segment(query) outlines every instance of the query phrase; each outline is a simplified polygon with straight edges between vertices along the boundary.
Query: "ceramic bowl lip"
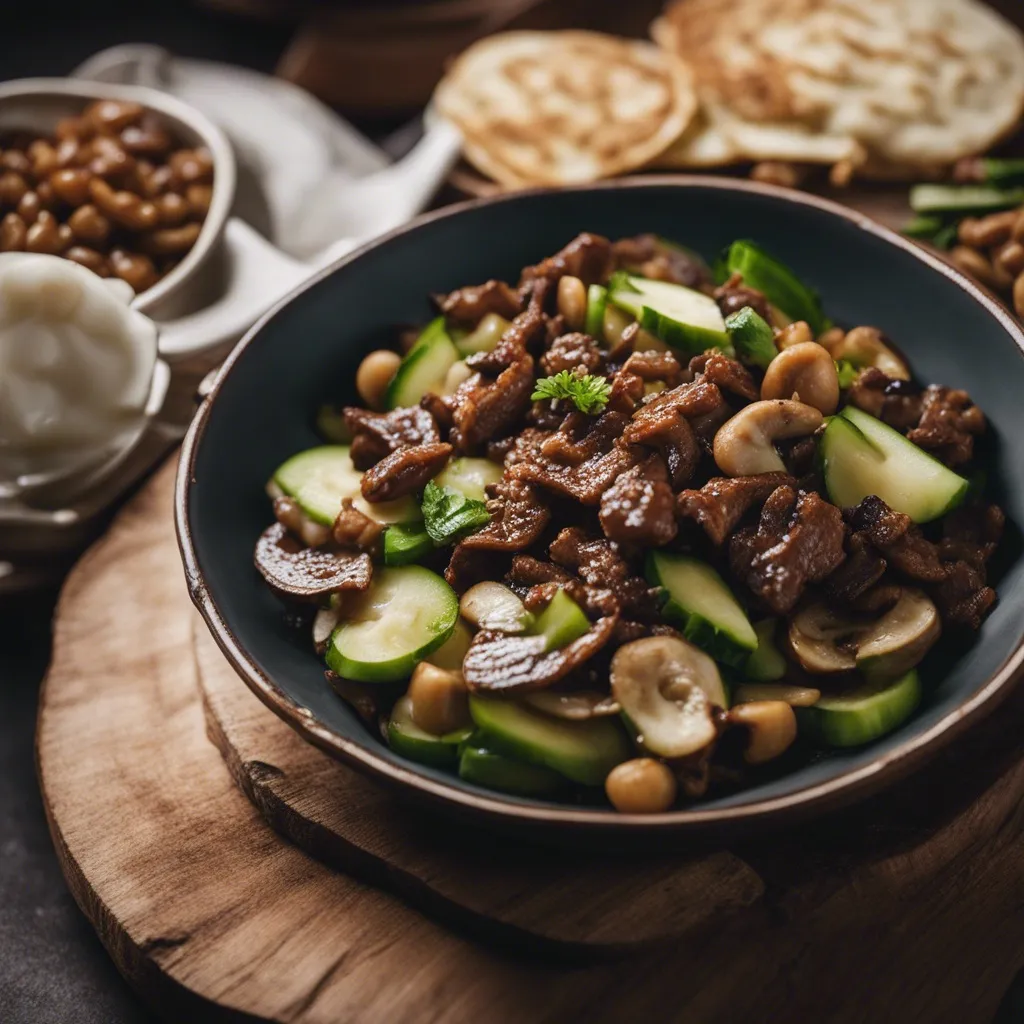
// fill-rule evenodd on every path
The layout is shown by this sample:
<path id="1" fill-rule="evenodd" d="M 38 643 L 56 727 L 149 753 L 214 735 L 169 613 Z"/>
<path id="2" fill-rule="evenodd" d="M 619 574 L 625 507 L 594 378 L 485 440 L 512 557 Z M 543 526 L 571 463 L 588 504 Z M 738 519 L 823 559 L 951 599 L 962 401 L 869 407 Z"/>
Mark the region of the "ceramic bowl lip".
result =
<path id="1" fill-rule="evenodd" d="M 614 193 L 620 189 L 695 188 L 761 195 L 780 203 L 811 207 L 842 220 L 913 256 L 968 294 L 1009 334 L 1024 359 L 1024 333 L 997 301 L 951 265 L 866 216 L 823 198 L 761 183 L 705 176 L 653 175 L 556 189 L 535 189 L 467 201 L 426 214 L 362 246 L 312 276 L 277 303 L 246 334 L 226 360 L 189 429 L 180 454 L 175 491 L 175 526 L 191 598 L 229 662 L 259 699 L 310 742 L 348 764 L 392 786 L 412 790 L 421 797 L 499 823 L 540 826 L 609 836 L 691 833 L 735 833 L 836 808 L 866 796 L 913 769 L 1007 697 L 1024 661 L 1024 640 L 1020 641 L 999 668 L 939 722 L 865 765 L 790 794 L 725 808 L 691 808 L 650 815 L 618 814 L 607 810 L 514 804 L 486 791 L 466 791 L 420 774 L 412 767 L 391 763 L 377 754 L 369 736 L 365 743 L 348 740 L 315 719 L 312 713 L 279 689 L 272 679 L 261 671 L 228 626 L 206 586 L 192 539 L 189 505 L 197 453 L 214 403 L 247 346 L 280 311 L 320 281 L 370 252 L 420 228 L 486 206 L 560 192 Z"/>
<path id="2" fill-rule="evenodd" d="M 136 296 L 131 305 L 146 314 L 185 285 L 222 236 L 235 195 L 237 172 L 233 149 L 224 132 L 193 106 L 169 94 L 145 86 L 102 83 L 84 79 L 52 78 L 26 78 L 0 83 L 0 105 L 12 100 L 30 100 L 34 97 L 67 99 L 70 113 L 77 112 L 87 101 L 99 99 L 121 99 L 138 103 L 186 126 L 200 138 L 211 154 L 214 166 L 214 181 L 210 207 L 196 242 L 178 265 L 153 286 Z"/>

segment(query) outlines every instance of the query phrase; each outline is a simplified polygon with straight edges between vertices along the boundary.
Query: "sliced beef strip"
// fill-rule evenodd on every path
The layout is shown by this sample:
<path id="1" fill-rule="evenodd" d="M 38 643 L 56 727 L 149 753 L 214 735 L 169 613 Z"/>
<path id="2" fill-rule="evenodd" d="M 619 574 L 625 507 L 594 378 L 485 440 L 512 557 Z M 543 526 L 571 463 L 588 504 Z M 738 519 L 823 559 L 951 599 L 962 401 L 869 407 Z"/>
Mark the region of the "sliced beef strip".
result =
<path id="1" fill-rule="evenodd" d="M 926 539 L 908 515 L 892 510 L 882 499 L 872 495 L 853 508 L 845 510 L 843 514 L 855 534 L 861 533 L 883 554 L 892 568 L 911 580 L 927 583 L 940 582 L 945 576 L 945 569 L 939 558 L 937 546 Z"/>
<path id="2" fill-rule="evenodd" d="M 848 541 L 848 556 L 845 562 L 828 577 L 824 584 L 824 591 L 829 598 L 838 603 L 852 606 L 856 602 L 881 580 L 887 569 L 887 561 L 863 533 L 853 533 Z"/>
<path id="3" fill-rule="evenodd" d="M 759 390 L 750 372 L 740 363 L 715 350 L 711 350 L 690 359 L 689 369 L 695 376 L 699 375 L 705 381 L 717 385 L 721 390 L 735 395 L 748 401 L 756 401 L 759 397 Z"/>
<path id="4" fill-rule="evenodd" d="M 536 265 L 525 268 L 521 276 L 519 289 L 521 295 L 530 290 L 538 280 L 543 280 L 555 285 L 561 277 L 569 275 L 581 279 L 585 285 L 601 283 L 607 280 L 612 268 L 612 247 L 608 238 L 585 232 L 579 235 L 559 252 Z"/>
<path id="5" fill-rule="evenodd" d="M 280 594 L 296 601 L 316 601 L 325 596 L 345 590 L 365 590 L 370 586 L 373 569 L 369 554 L 333 551 L 322 547 L 310 548 L 305 546 L 276 521 L 262 533 L 256 546 L 254 560 L 257 569 L 269 585 Z"/>
<path id="6" fill-rule="evenodd" d="M 332 527 L 332 535 L 334 540 L 340 547 L 372 552 L 376 551 L 384 528 L 382 524 L 371 518 L 354 506 L 351 498 L 344 498 L 341 503 L 341 508 Z"/>
<path id="7" fill-rule="evenodd" d="M 469 380 L 472 386 L 464 391 L 465 385 L 457 392 L 450 440 L 462 454 L 475 454 L 490 441 L 510 434 L 530 407 L 534 384 L 532 356 L 524 350 L 512 364 L 501 371 L 493 382 L 486 382 L 479 374 Z"/>
<path id="8" fill-rule="evenodd" d="M 855 378 L 847 392 L 847 402 L 877 418 L 904 434 L 920 421 L 922 410 L 922 397 L 917 386 L 907 381 L 899 381 L 889 377 L 877 368 L 871 367 L 864 370 Z"/>
<path id="9" fill-rule="evenodd" d="M 662 546 L 674 539 L 678 529 L 675 517 L 675 499 L 669 482 L 666 464 L 661 455 L 652 455 L 617 479 L 601 498 L 599 518 L 604 533 L 611 541 L 653 547 Z"/>
<path id="10" fill-rule="evenodd" d="M 572 371 L 582 366 L 587 373 L 591 374 L 600 372 L 604 363 L 604 359 L 595 340 L 587 334 L 579 333 L 568 333 L 556 338 L 539 361 L 544 374 L 550 376 L 563 371 Z"/>
<path id="11" fill-rule="evenodd" d="M 612 253 L 616 268 L 648 278 L 670 282 L 697 289 L 711 280 L 706 266 L 700 258 L 684 249 L 667 243 L 654 234 L 641 234 L 633 237 L 618 240 L 612 244 Z"/>
<path id="12" fill-rule="evenodd" d="M 370 502 L 381 502 L 394 500 L 422 490 L 429 481 L 439 474 L 452 454 L 453 447 L 445 442 L 400 449 L 387 456 L 364 473 L 360 484 L 364 498 Z"/>
<path id="13" fill-rule="evenodd" d="M 391 453 L 406 447 L 437 443 L 441 440 L 437 424 L 430 412 L 420 407 L 398 408 L 385 413 L 378 413 L 348 406 L 343 411 L 346 426 L 353 436 L 350 452 L 353 463 L 357 469 L 366 470 Z"/>
<path id="14" fill-rule="evenodd" d="M 1005 525 L 1005 513 L 996 505 L 972 503 L 962 506 L 946 516 L 943 522 L 943 537 L 939 544 L 939 557 L 944 561 L 965 561 L 980 570 L 984 566 L 995 551 L 1002 536 Z"/>
<path id="15" fill-rule="evenodd" d="M 786 614 L 792 610 L 808 584 L 822 581 L 839 566 L 846 556 L 843 548 L 844 528 L 840 510 L 822 499 L 818 494 L 798 491 L 786 484 L 774 490 L 763 506 L 758 525 L 741 529 L 734 534 L 729 545 L 730 564 L 735 577 L 743 583 L 775 614 Z"/>
<path id="16" fill-rule="evenodd" d="M 561 567 L 541 560 L 529 555 L 517 555 L 513 558 L 511 567 L 505 581 L 521 596 L 528 590 L 536 585 L 548 583 L 566 584 L 573 580 L 573 575 Z"/>
<path id="17" fill-rule="evenodd" d="M 938 607 L 943 620 L 948 625 L 960 626 L 975 630 L 979 629 L 984 618 L 998 599 L 994 589 L 986 585 L 984 570 L 980 570 L 964 560 L 948 563 L 945 578 L 930 588 L 930 592 Z"/>
<path id="18" fill-rule="evenodd" d="M 679 517 L 691 519 L 699 524 L 713 544 L 720 546 L 725 542 L 747 513 L 764 502 L 775 489 L 782 485 L 795 486 L 795 481 L 784 473 L 766 473 L 736 478 L 714 477 L 698 490 L 683 490 L 676 499 L 676 512 Z"/>
<path id="19" fill-rule="evenodd" d="M 714 291 L 714 296 L 724 317 L 726 317 L 748 305 L 766 320 L 770 319 L 769 303 L 763 293 L 744 285 L 742 275 L 734 272 L 725 283 Z"/>
<path id="20" fill-rule="evenodd" d="M 917 425 L 907 433 L 907 439 L 934 455 L 950 467 L 962 466 L 970 461 L 973 455 L 974 437 L 983 433 L 986 427 L 985 417 L 979 408 L 973 404 L 966 391 L 933 385 L 926 388 L 923 396 L 921 416 Z"/>
<path id="21" fill-rule="evenodd" d="M 510 321 L 521 312 L 521 302 L 515 291 L 505 282 L 492 279 L 480 285 L 461 288 L 437 299 L 438 308 L 448 319 L 467 327 L 473 327 L 486 315 L 494 313 Z"/>

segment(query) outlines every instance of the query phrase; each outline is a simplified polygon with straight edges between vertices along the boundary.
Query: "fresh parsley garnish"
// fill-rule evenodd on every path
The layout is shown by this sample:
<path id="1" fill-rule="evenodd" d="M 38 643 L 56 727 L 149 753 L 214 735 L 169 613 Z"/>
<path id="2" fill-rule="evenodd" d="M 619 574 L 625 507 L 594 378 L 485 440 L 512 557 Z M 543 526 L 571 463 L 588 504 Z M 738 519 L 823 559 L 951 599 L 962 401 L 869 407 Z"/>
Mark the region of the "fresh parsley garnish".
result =
<path id="1" fill-rule="evenodd" d="M 612 384 L 603 376 L 586 374 L 580 375 L 572 371 L 564 370 L 552 376 L 538 380 L 531 398 L 535 400 L 551 399 L 572 401 L 580 412 L 587 414 L 598 414 L 607 403 Z"/>
<path id="2" fill-rule="evenodd" d="M 489 522 L 490 516 L 483 501 L 469 498 L 453 488 L 439 485 L 432 481 L 426 485 L 423 496 L 422 509 L 425 530 L 435 545 L 442 546 L 453 542 L 461 536 L 481 528 Z"/>

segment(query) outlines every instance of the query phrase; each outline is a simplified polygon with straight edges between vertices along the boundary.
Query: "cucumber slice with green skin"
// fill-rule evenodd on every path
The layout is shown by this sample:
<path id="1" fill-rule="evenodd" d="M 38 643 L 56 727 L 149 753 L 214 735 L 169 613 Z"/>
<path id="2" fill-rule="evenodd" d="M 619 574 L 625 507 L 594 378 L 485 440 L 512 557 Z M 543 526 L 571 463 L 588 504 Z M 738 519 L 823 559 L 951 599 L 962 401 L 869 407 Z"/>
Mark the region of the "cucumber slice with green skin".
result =
<path id="1" fill-rule="evenodd" d="M 285 495 L 292 497 L 306 514 L 316 522 L 330 526 L 337 516 L 344 498 L 350 498 L 356 508 L 375 521 L 387 524 L 413 522 L 420 518 L 418 505 L 411 496 L 386 502 L 370 503 L 363 498 L 360 486 L 362 473 L 353 466 L 348 445 L 329 445 L 309 449 L 290 458 L 278 468 L 273 477 L 273 481 Z"/>
<path id="2" fill-rule="evenodd" d="M 388 566 L 400 566 L 419 561 L 434 550 L 434 545 L 421 522 L 413 524 L 395 524 L 387 527 L 384 532 L 383 545 L 384 564 Z"/>
<path id="3" fill-rule="evenodd" d="M 376 569 L 370 588 L 356 597 L 346 610 L 346 620 L 333 632 L 326 654 L 327 665 L 341 677 L 366 682 L 392 682 L 407 678 L 417 663 L 446 642 L 454 631 L 458 618 L 458 598 L 442 577 L 420 566 Z"/>
<path id="4" fill-rule="evenodd" d="M 631 748 L 621 725 L 612 718 L 593 718 L 582 722 L 556 719 L 511 701 L 471 695 L 469 699 L 470 713 L 488 749 L 537 765 L 546 767 L 581 785 L 600 786 L 613 767 L 631 757 Z"/>
<path id="5" fill-rule="evenodd" d="M 522 796 L 536 796 L 553 795 L 565 789 L 566 781 L 564 777 L 548 768 L 514 759 L 469 742 L 463 745 L 459 761 L 459 776 L 464 780 L 491 789 Z"/>
<path id="6" fill-rule="evenodd" d="M 925 184 L 912 187 L 910 194 L 910 206 L 918 214 L 941 213 L 963 213 L 993 211 L 1014 208 L 1024 203 L 1024 188 L 1001 188 L 990 185 L 967 185 L 961 186 L 933 184 Z"/>
<path id="7" fill-rule="evenodd" d="M 421 729 L 413 722 L 410 697 L 404 695 L 395 703 L 390 716 L 387 729 L 388 745 L 399 754 L 417 762 L 438 767 L 454 766 L 459 760 L 459 747 L 473 734 L 470 726 L 442 736 L 436 736 Z"/>
<path id="8" fill-rule="evenodd" d="M 829 326 L 817 295 L 803 283 L 790 269 L 749 240 L 738 240 L 731 245 L 726 256 L 726 266 L 730 273 L 740 273 L 746 286 L 762 292 L 771 304 L 777 307 L 795 321 L 802 320 L 807 322 L 816 336 Z"/>
<path id="9" fill-rule="evenodd" d="M 662 613 L 667 620 L 681 629 L 686 638 L 707 652 L 716 660 L 735 667 L 743 667 L 758 646 L 758 637 L 746 614 L 726 584 L 714 569 L 699 560 L 686 556 L 655 551 L 648 554 L 646 575 L 652 584 L 663 587 L 669 595 Z"/>
<path id="10" fill-rule="evenodd" d="M 416 406 L 426 393 L 442 394 L 448 370 L 460 359 L 460 353 L 448 335 L 443 317 L 438 317 L 426 327 L 413 347 L 404 357 L 387 390 L 385 401 L 389 409 Z"/>
<path id="11" fill-rule="evenodd" d="M 819 742 L 832 747 L 849 747 L 860 746 L 878 739 L 899 727 L 912 715 L 920 702 L 921 688 L 916 669 L 894 681 L 878 684 L 866 684 L 840 696 L 823 696 L 811 707 L 796 709 L 800 728 Z"/>
<path id="12" fill-rule="evenodd" d="M 544 636 L 546 640 L 545 653 L 563 648 L 588 632 L 590 628 L 590 623 L 585 614 L 576 602 L 565 591 L 557 590 L 554 597 L 537 618 L 532 633 Z"/>
<path id="13" fill-rule="evenodd" d="M 609 301 L 634 316 L 642 328 L 672 347 L 692 355 L 700 354 L 709 348 L 726 348 L 731 344 L 724 319 L 715 300 L 701 292 L 668 282 L 652 280 L 625 274 L 617 274 L 609 288 Z"/>
<path id="14" fill-rule="evenodd" d="M 787 668 L 786 660 L 775 645 L 776 619 L 766 619 L 755 624 L 754 629 L 757 639 L 757 648 L 749 657 L 744 667 L 744 674 L 747 679 L 758 682 L 771 682 L 779 680 L 785 676 Z"/>
<path id="15" fill-rule="evenodd" d="M 427 656 L 424 660 L 437 667 L 450 671 L 461 671 L 464 658 L 472 640 L 473 634 L 466 624 L 460 619 L 456 624 L 454 631 L 447 641 Z"/>
<path id="16" fill-rule="evenodd" d="M 506 330 L 510 326 L 510 322 L 496 313 L 489 313 L 483 317 L 473 331 L 454 341 L 455 346 L 462 357 L 466 357 L 473 354 L 492 351 Z"/>
<path id="17" fill-rule="evenodd" d="M 608 298 L 608 291 L 604 286 L 593 284 L 588 287 L 584 332 L 599 341 L 604 341 L 604 319 Z"/>
<path id="18" fill-rule="evenodd" d="M 843 508 L 855 506 L 865 497 L 875 494 L 896 511 L 909 515 L 914 522 L 926 523 L 944 515 L 962 502 L 969 488 L 969 481 L 954 472 L 881 421 L 849 405 L 840 415 L 831 419 L 822 438 L 820 448 L 827 491 L 833 503 Z"/>
<path id="19" fill-rule="evenodd" d="M 778 354 L 772 327 L 752 307 L 746 306 L 728 317 L 725 321 L 733 346 L 740 358 L 746 362 L 766 369 Z"/>
<path id="20" fill-rule="evenodd" d="M 439 486 L 453 488 L 472 500 L 487 501 L 485 490 L 486 485 L 501 481 L 503 474 L 503 467 L 487 459 L 482 458 L 460 457 L 450 461 L 433 481 Z"/>

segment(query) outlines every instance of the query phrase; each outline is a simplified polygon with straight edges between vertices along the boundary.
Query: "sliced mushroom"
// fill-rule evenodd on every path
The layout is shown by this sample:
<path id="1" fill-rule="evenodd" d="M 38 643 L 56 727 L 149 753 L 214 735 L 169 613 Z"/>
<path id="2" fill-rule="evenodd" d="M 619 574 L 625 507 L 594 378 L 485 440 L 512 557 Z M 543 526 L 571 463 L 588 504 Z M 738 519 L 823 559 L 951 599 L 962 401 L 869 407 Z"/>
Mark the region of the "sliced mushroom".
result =
<path id="1" fill-rule="evenodd" d="M 532 623 L 533 617 L 517 594 L 507 587 L 497 582 L 487 581 L 476 584 L 467 590 L 460 600 L 460 615 L 475 627 L 513 634 L 524 633 Z"/>
<path id="2" fill-rule="evenodd" d="M 336 552 L 321 548 L 306 548 L 279 523 L 274 523 L 263 532 L 257 544 L 254 559 L 256 567 L 270 586 L 279 593 L 298 600 L 312 600 L 345 590 L 367 590 L 372 577 L 372 561 L 366 553 Z"/>
<path id="3" fill-rule="evenodd" d="M 823 415 L 817 408 L 800 402 L 785 399 L 756 401 L 745 407 L 725 422 L 715 434 L 713 448 L 715 462 L 725 475 L 733 477 L 775 472 L 786 472 L 786 467 L 775 447 L 776 441 L 806 436 L 814 433 L 823 422 Z"/>
<path id="4" fill-rule="evenodd" d="M 470 721 L 467 689 L 461 673 L 446 670 L 425 662 L 420 662 L 413 671 L 407 694 L 410 701 L 412 719 L 419 728 L 433 735 L 442 736 L 469 725 Z"/>
<path id="5" fill-rule="evenodd" d="M 830 352 L 835 360 L 847 360 L 857 367 L 876 367 L 892 379 L 909 380 L 911 376 L 909 369 L 904 360 L 883 341 L 883 336 L 877 328 L 862 326 L 851 329 L 841 340 L 831 346 Z"/>
<path id="6" fill-rule="evenodd" d="M 523 701 L 537 710 L 552 717 L 575 721 L 617 715 L 621 710 L 619 703 L 611 696 L 594 691 L 555 692 L 550 690 L 541 690 L 524 696 Z"/>
<path id="7" fill-rule="evenodd" d="M 941 623 L 936 606 L 922 591 L 906 587 L 895 605 L 882 615 L 873 618 L 840 613 L 822 603 L 812 604 L 796 615 L 790 625 L 789 640 L 791 650 L 804 669 L 814 674 L 829 674 L 858 669 L 872 679 L 894 678 L 908 671 L 919 663 L 941 634 Z"/>
<path id="8" fill-rule="evenodd" d="M 617 650 L 611 662 L 611 691 L 635 731 L 638 745 L 653 754 L 668 758 L 686 757 L 713 743 L 717 735 L 717 729 L 712 713 L 712 706 L 725 707 L 727 703 L 723 685 L 715 662 L 695 646 L 677 637 L 653 636 L 627 643 Z"/>
<path id="9" fill-rule="evenodd" d="M 795 714 L 789 702 L 775 700 L 765 700 L 736 705 L 728 712 L 729 724 L 744 726 L 748 732 L 748 739 L 743 758 L 750 764 L 762 764 L 779 756 L 792 745 L 797 735 L 797 723 Z"/>

